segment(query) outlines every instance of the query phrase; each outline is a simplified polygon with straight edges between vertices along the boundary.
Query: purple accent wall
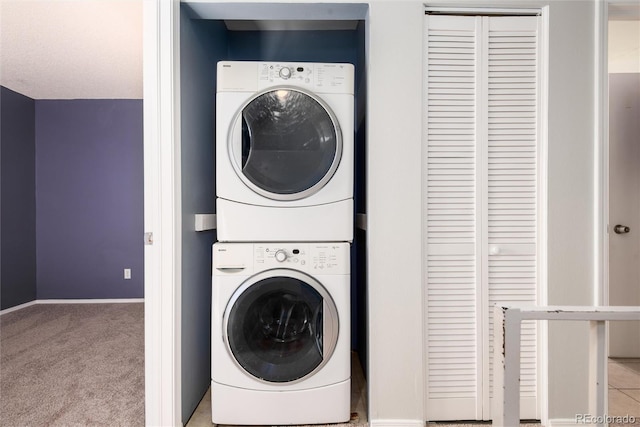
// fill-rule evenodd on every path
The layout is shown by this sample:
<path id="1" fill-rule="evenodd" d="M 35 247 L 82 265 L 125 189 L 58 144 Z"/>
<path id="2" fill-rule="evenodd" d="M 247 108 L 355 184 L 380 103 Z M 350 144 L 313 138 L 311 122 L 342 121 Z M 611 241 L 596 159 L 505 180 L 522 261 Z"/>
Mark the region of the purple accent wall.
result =
<path id="1" fill-rule="evenodd" d="M 35 101 L 25 96 L 4 87 L 0 87 L 0 230 L 0 309 L 10 308 L 36 299 L 36 227 L 35 172 L 35 126 L 34 117 Z"/>
<path id="2" fill-rule="evenodd" d="M 35 104 L 36 165 L 37 299 L 143 298 L 143 134 L 142 100 L 37 100 Z M 132 278 L 124 281 L 123 268 L 132 268 Z"/>

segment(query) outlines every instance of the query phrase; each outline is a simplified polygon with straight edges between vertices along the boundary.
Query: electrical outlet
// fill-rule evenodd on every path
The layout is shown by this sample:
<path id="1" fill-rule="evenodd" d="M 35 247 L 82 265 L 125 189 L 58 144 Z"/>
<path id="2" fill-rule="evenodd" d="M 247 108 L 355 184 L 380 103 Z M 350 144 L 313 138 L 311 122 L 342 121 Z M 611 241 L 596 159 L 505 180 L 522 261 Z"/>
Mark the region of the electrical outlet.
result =
<path id="1" fill-rule="evenodd" d="M 125 268 L 124 271 L 124 279 L 128 279 L 127 280 L 131 279 L 131 269 L 129 268 Z"/>

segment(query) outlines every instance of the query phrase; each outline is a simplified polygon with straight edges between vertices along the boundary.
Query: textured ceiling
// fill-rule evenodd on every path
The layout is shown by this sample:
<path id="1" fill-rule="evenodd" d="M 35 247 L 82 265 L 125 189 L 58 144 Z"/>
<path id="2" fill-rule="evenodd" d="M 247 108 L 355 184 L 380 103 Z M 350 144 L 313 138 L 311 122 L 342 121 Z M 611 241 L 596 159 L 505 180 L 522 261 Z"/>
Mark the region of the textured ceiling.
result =
<path id="1" fill-rule="evenodd" d="M 142 0 L 0 0 L 0 84 L 8 88 L 34 99 L 142 99 Z"/>

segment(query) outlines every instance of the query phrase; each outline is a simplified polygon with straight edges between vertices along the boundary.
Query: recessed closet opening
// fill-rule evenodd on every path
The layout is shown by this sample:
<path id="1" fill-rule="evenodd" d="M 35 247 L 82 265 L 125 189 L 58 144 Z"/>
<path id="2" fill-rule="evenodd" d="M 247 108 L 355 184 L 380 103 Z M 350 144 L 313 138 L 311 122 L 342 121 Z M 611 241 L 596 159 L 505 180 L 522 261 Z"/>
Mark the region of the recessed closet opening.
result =
<path id="1" fill-rule="evenodd" d="M 182 246 L 182 420 L 186 423 L 210 385 L 211 309 L 211 246 L 216 240 L 215 231 L 193 232 L 193 213 L 215 213 L 215 169 L 216 65 L 218 61 L 346 62 L 355 66 L 355 149 L 354 202 L 356 215 L 359 219 L 351 249 L 351 348 L 356 353 L 366 374 L 367 370 L 366 255 L 366 194 L 365 175 L 367 82 L 366 69 L 366 19 L 368 6 L 364 4 L 267 4 L 261 5 L 223 4 L 186 3 L 180 6 L 179 102 L 180 114 L 183 231 Z"/>

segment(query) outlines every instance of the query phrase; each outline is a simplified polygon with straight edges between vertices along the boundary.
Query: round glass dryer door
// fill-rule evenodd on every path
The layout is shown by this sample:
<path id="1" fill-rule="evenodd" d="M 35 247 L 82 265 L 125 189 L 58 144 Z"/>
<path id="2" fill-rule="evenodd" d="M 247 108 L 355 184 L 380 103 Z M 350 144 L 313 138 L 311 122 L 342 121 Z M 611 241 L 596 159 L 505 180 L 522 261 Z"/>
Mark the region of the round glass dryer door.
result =
<path id="1" fill-rule="evenodd" d="M 329 181 L 339 165 L 342 152 L 342 136 L 336 116 L 322 100 L 313 94 L 298 88 L 280 87 L 267 90 L 256 95 L 245 104 L 236 115 L 228 143 L 234 168 L 244 183 L 257 193 L 274 200 L 295 200 L 305 198 L 319 190 Z"/>
<path id="2" fill-rule="evenodd" d="M 282 269 L 269 271 L 252 277 L 237 290 L 230 301 L 224 315 L 224 326 L 228 348 L 237 362 L 243 369 L 254 377 L 267 382 L 281 383 L 295 381 L 310 375 L 321 368 L 329 360 L 337 343 L 338 331 L 338 319 L 336 307 L 329 294 L 320 283 L 305 274 L 291 270 Z"/>

